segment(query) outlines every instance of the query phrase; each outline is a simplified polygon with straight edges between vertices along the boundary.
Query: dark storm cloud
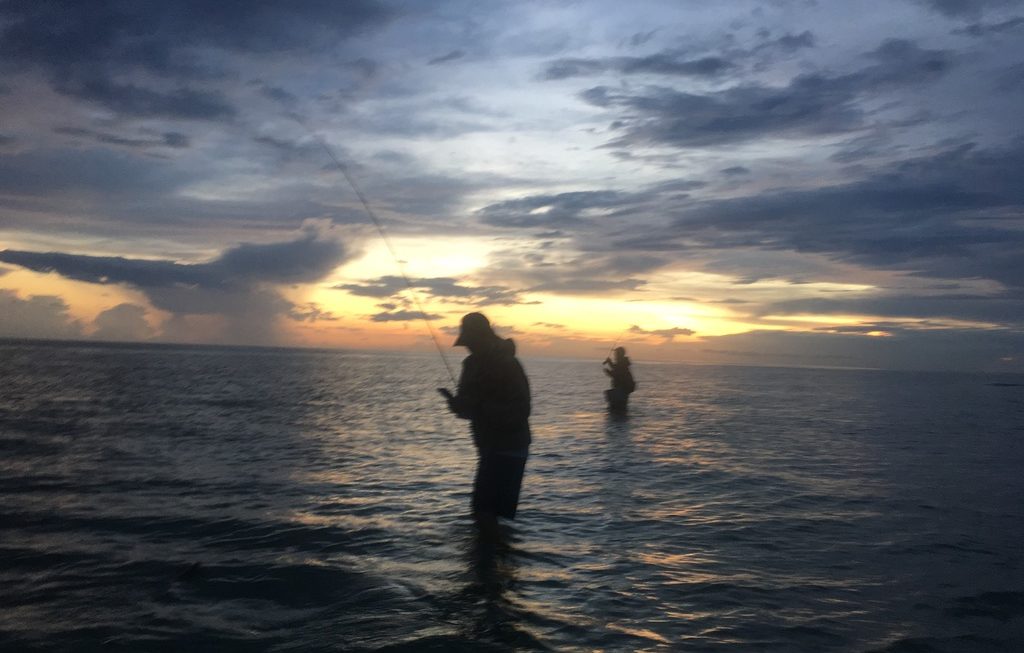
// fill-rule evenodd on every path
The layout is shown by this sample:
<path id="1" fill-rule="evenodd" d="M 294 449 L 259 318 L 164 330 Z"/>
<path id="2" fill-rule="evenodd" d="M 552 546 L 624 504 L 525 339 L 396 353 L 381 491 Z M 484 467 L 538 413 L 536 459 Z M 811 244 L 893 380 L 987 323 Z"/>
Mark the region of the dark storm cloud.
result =
<path id="1" fill-rule="evenodd" d="M 63 94 L 94 102 L 125 116 L 217 120 L 230 119 L 237 110 L 217 92 L 189 87 L 185 82 L 200 82 L 223 77 L 227 72 L 211 66 L 210 49 L 254 56 L 314 51 L 336 39 L 345 38 L 387 21 L 391 11 L 370 0 L 335 2 L 327 0 L 298 0 L 284 4 L 270 0 L 234 0 L 212 3 L 201 0 L 160 1 L 156 0 L 78 2 L 74 0 L 9 0 L 0 5 L 0 59 L 10 71 L 36 66 L 47 74 L 54 89 Z M 150 78 L 146 85 L 120 78 L 140 73 Z M 170 90 L 156 87 L 152 80 L 173 80 L 176 87 Z"/>
<path id="2" fill-rule="evenodd" d="M 311 233 L 291 242 L 264 244 L 242 244 L 228 250 L 209 263 L 185 264 L 164 260 L 151 260 L 80 255 L 56 252 L 0 251 L 0 261 L 21 266 L 42 273 L 54 272 L 69 279 L 100 284 L 123 284 L 142 289 L 178 287 L 226 290 L 246 288 L 261 282 L 284 284 L 317 281 L 346 259 L 346 252 L 341 243 L 333 240 L 320 240 L 315 233 Z"/>
<path id="3" fill-rule="evenodd" d="M 508 288 L 494 285 L 488 286 L 475 286 L 463 284 L 457 279 L 449 277 L 423 278 L 410 279 L 408 285 L 403 277 L 387 275 L 361 284 L 341 284 L 333 288 L 344 290 L 354 295 L 378 298 L 396 297 L 410 288 L 410 284 L 414 292 L 459 303 L 473 304 L 478 306 L 495 305 L 510 305 L 524 303 L 517 292 Z"/>
<path id="4" fill-rule="evenodd" d="M 107 149 L 82 149 L 68 148 L 31 150 L 0 157 L 0 191 L 15 196 L 35 195 L 44 203 L 55 195 L 72 194 L 84 192 L 101 196 L 107 194 L 137 194 L 157 196 L 171 192 L 198 178 L 201 173 L 173 166 L 170 162 L 134 156 L 126 152 Z"/>
<path id="5" fill-rule="evenodd" d="M 62 93 L 95 102 L 120 115 L 141 118 L 166 118 L 188 120 L 221 120 L 233 118 L 236 114 L 236 109 L 219 92 L 198 90 L 182 87 L 169 91 L 158 91 L 131 83 L 116 83 L 106 78 L 95 77 L 81 80 L 61 81 L 55 85 L 55 89 Z"/>
<path id="6" fill-rule="evenodd" d="M 988 8 L 998 8 L 1015 4 L 1016 0 L 915 0 L 920 4 L 927 6 L 936 11 L 952 18 L 975 18 L 981 16 Z"/>
<path id="7" fill-rule="evenodd" d="M 623 207 L 633 201 L 629 195 L 611 191 L 585 191 L 564 193 L 552 195 L 539 195 L 505 201 L 489 205 L 477 211 L 477 216 L 483 223 L 499 227 L 530 228 L 544 227 L 549 228 L 563 227 L 581 223 L 587 218 L 588 211 L 613 209 Z"/>
<path id="8" fill-rule="evenodd" d="M 829 258 L 885 269 L 899 269 L 940 278 L 984 277 L 1012 286 L 1024 286 L 1024 233 L 1012 226 L 1024 203 L 1024 193 L 1015 171 L 1024 166 L 1024 140 L 1000 149 L 983 149 L 970 144 L 940 150 L 933 155 L 891 164 L 858 181 L 812 188 L 771 190 L 725 200 L 680 202 L 647 197 L 644 210 L 676 216 L 673 227 L 618 235 L 610 246 L 628 251 L 688 252 L 687 257 L 705 259 L 718 253 L 736 252 L 734 256 L 721 255 L 718 272 L 742 271 L 741 250 L 755 250 L 826 254 Z M 765 268 L 755 278 L 769 277 L 779 271 Z"/>
<path id="9" fill-rule="evenodd" d="M 304 220 L 328 218 L 335 223 L 366 223 L 366 216 L 349 195 L 317 180 L 324 154 L 312 144 L 296 145 L 282 139 L 280 147 L 269 145 L 270 137 L 237 142 L 249 166 L 272 167 L 279 171 L 286 166 L 296 174 L 268 180 L 244 195 L 222 200 L 204 193 L 200 198 L 186 191 L 190 186 L 211 184 L 224 171 L 222 162 L 202 156 L 201 147 L 189 148 L 190 137 L 180 132 L 140 129 L 116 132 L 78 127 L 60 127 L 56 132 L 68 142 L 66 147 L 6 151 L 0 150 L 0 220 L 6 228 L 32 229 L 66 229 L 81 233 L 124 236 L 159 233 L 181 240 L 202 240 L 227 227 L 259 226 L 277 228 L 301 225 Z M 453 187 L 437 191 L 448 202 L 456 201 L 459 190 Z"/>
<path id="10" fill-rule="evenodd" d="M 240 229 L 275 230 L 288 225 L 299 225 L 308 219 L 327 219 L 336 224 L 366 224 L 366 217 L 360 208 L 336 204 L 307 196 L 317 194 L 318 188 L 308 189 L 300 186 L 282 188 L 269 197 L 259 195 L 249 199 L 223 200 L 176 196 L 157 192 L 130 197 L 131 189 L 110 191 L 100 202 L 90 198 L 88 186 L 66 187 L 52 197 L 5 198 L 0 195 L 0 209 L 5 209 L 10 213 L 3 216 L 4 227 L 63 229 L 94 235 L 124 237 L 127 233 L 134 237 L 169 237 L 179 241 L 208 245 L 211 238 L 218 242 L 223 238 L 223 231 Z M 57 210 L 57 216 L 48 214 Z M 123 192 L 125 196 L 113 194 Z"/>
<path id="11" fill-rule="evenodd" d="M 173 313 L 172 319 L 164 325 L 164 337 L 189 339 L 188 328 L 180 318 L 189 315 L 216 315 L 226 319 L 226 339 L 238 343 L 270 343 L 276 340 L 276 321 L 280 316 L 298 320 L 325 319 L 329 316 L 311 314 L 309 307 L 297 307 L 280 295 L 276 287 L 285 284 L 309 282 L 322 278 L 347 259 L 347 252 L 343 245 L 313 226 L 307 229 L 304 235 L 293 241 L 267 244 L 243 244 L 230 249 L 208 263 L 185 264 L 164 260 L 149 260 L 8 250 L 0 251 L 0 260 L 42 273 L 52 272 L 70 279 L 99 284 L 119 284 L 142 290 L 154 307 Z"/>
<path id="12" fill-rule="evenodd" d="M 219 276 L 224 279 L 245 282 L 299 283 L 316 281 L 325 276 L 348 258 L 348 253 L 341 243 L 333 239 L 320 239 L 314 231 L 301 238 L 290 242 L 263 244 L 243 244 L 227 250 L 217 259 L 207 265 Z"/>
<path id="13" fill-rule="evenodd" d="M 1003 225 L 998 218 L 1013 219 L 1024 205 L 1024 191 L 1015 172 L 1024 166 L 1024 140 L 1002 150 L 983 150 L 965 146 L 893 165 L 862 181 L 813 189 L 769 192 L 754 196 L 700 203 L 682 211 L 675 224 L 679 234 L 706 247 L 744 246 L 830 254 L 837 259 L 880 268 L 901 269 L 939 278 L 985 277 L 1012 286 L 1024 286 L 1024 232 Z"/>
<path id="14" fill-rule="evenodd" d="M 369 0 L 350 0 L 343 2 L 328 0 L 293 0 L 285 4 L 272 0 L 229 0 L 213 3 L 202 0 L 179 0 L 172 2 L 157 0 L 94 0 L 85 4 L 74 0 L 9 0 L 0 7 L 0 17 L 4 22 L 0 53 L 11 62 L 44 65 L 59 72 L 88 63 L 107 62 L 127 67 L 142 67 L 158 74 L 173 70 L 176 50 L 183 46 L 200 46 L 258 54 L 314 50 L 334 39 L 348 37 L 385 22 L 392 14 L 383 4 Z"/>
<path id="15" fill-rule="evenodd" d="M 0 254 L 0 261 L 21 266 L 40 273 L 54 272 L 69 279 L 94 283 L 126 284 L 142 288 L 150 288 L 181 284 L 191 286 L 211 286 L 212 277 L 206 273 L 205 265 L 195 265 L 181 264 L 170 261 L 161 261 L 80 255 L 55 252 L 35 252 L 11 250 L 2 250 Z"/>
<path id="16" fill-rule="evenodd" d="M 52 130 L 56 133 L 79 138 L 91 140 L 101 144 L 137 148 L 161 147 L 184 148 L 189 146 L 189 140 L 188 136 L 179 132 L 164 132 L 157 137 L 149 135 L 141 137 L 133 137 L 97 131 L 91 129 L 75 127 L 59 127 Z"/>
<path id="17" fill-rule="evenodd" d="M 881 90 L 923 83 L 940 77 L 951 69 L 954 58 L 948 50 L 924 50 L 909 40 L 890 39 L 866 56 L 875 63 L 853 73 L 834 76 L 817 73 L 800 75 L 783 87 L 741 85 L 705 94 L 698 94 L 661 86 L 651 86 L 638 90 L 597 86 L 583 92 L 580 96 L 590 105 L 624 112 L 612 126 L 623 134 L 609 144 L 615 146 L 642 145 L 668 145 L 680 147 L 699 147 L 746 141 L 767 137 L 821 135 L 847 132 L 862 126 L 865 114 L 856 101 Z"/>

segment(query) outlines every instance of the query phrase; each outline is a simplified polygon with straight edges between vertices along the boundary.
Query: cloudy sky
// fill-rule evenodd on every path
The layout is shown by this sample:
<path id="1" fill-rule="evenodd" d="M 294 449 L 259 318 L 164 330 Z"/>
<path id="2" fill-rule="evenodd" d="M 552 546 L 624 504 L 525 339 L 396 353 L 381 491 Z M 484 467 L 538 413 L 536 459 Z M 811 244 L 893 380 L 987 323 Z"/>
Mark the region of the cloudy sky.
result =
<path id="1" fill-rule="evenodd" d="M 415 349 L 431 348 L 424 314 L 447 345 L 462 313 L 482 309 L 528 355 L 601 356 L 618 340 L 638 359 L 725 363 L 1024 371 L 1024 0 L 954 0 L 657 2 L 222 0 L 0 0 L 0 336 Z M 387 231 L 382 240 L 330 153 L 345 166 Z"/>

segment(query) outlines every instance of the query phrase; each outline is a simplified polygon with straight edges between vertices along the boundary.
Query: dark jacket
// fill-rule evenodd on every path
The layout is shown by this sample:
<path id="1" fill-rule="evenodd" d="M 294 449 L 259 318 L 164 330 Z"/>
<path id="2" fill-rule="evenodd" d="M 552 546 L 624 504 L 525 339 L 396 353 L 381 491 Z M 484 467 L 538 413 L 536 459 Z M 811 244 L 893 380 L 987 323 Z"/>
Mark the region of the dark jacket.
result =
<path id="1" fill-rule="evenodd" d="M 496 337 L 464 359 L 457 394 L 451 401 L 451 407 L 458 417 L 470 420 L 474 442 L 478 448 L 496 451 L 522 450 L 528 448 L 531 438 L 528 420 L 531 410 L 530 388 L 524 370 L 515 356 L 515 346 L 512 340 Z"/>
<path id="2" fill-rule="evenodd" d="M 604 363 L 609 367 L 604 371 L 612 380 L 612 388 L 618 390 L 622 391 L 628 394 L 634 392 L 636 388 L 636 384 L 630 369 L 631 364 L 628 357 L 624 357 L 621 362 L 618 362 L 609 360 Z"/>

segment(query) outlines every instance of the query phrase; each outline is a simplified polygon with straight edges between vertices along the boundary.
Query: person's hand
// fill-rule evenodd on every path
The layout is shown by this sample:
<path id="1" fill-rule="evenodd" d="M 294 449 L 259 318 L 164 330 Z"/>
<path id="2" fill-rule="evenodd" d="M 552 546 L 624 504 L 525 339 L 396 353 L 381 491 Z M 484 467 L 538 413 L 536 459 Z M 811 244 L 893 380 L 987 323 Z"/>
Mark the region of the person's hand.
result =
<path id="1" fill-rule="evenodd" d="M 447 402 L 448 407 L 451 412 L 456 412 L 454 404 L 454 395 L 446 388 L 441 387 L 436 390 L 444 397 Z"/>

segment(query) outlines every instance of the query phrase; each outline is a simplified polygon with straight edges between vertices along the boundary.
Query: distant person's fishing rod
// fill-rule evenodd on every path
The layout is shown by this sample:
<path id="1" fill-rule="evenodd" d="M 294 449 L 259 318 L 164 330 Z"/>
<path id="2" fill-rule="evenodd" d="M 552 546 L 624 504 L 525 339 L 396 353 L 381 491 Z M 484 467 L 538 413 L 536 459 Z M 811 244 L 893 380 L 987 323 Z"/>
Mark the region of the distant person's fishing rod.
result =
<path id="1" fill-rule="evenodd" d="M 453 385 L 457 385 L 457 381 L 445 356 L 442 347 L 422 305 L 414 286 L 406 273 L 403 261 L 398 257 L 389 237 L 381 221 L 375 213 L 367 199 L 349 172 L 347 167 L 335 154 L 324 139 L 317 134 L 300 116 L 293 112 L 287 115 L 305 129 L 315 141 L 319 144 L 341 173 L 361 203 L 366 213 L 376 228 L 388 251 L 394 260 L 402 278 L 427 328 L 450 379 Z"/>
<path id="2" fill-rule="evenodd" d="M 623 337 L 632 327 L 630 326 L 623 330 L 617 337 L 609 350 L 608 357 L 609 359 Z"/>

